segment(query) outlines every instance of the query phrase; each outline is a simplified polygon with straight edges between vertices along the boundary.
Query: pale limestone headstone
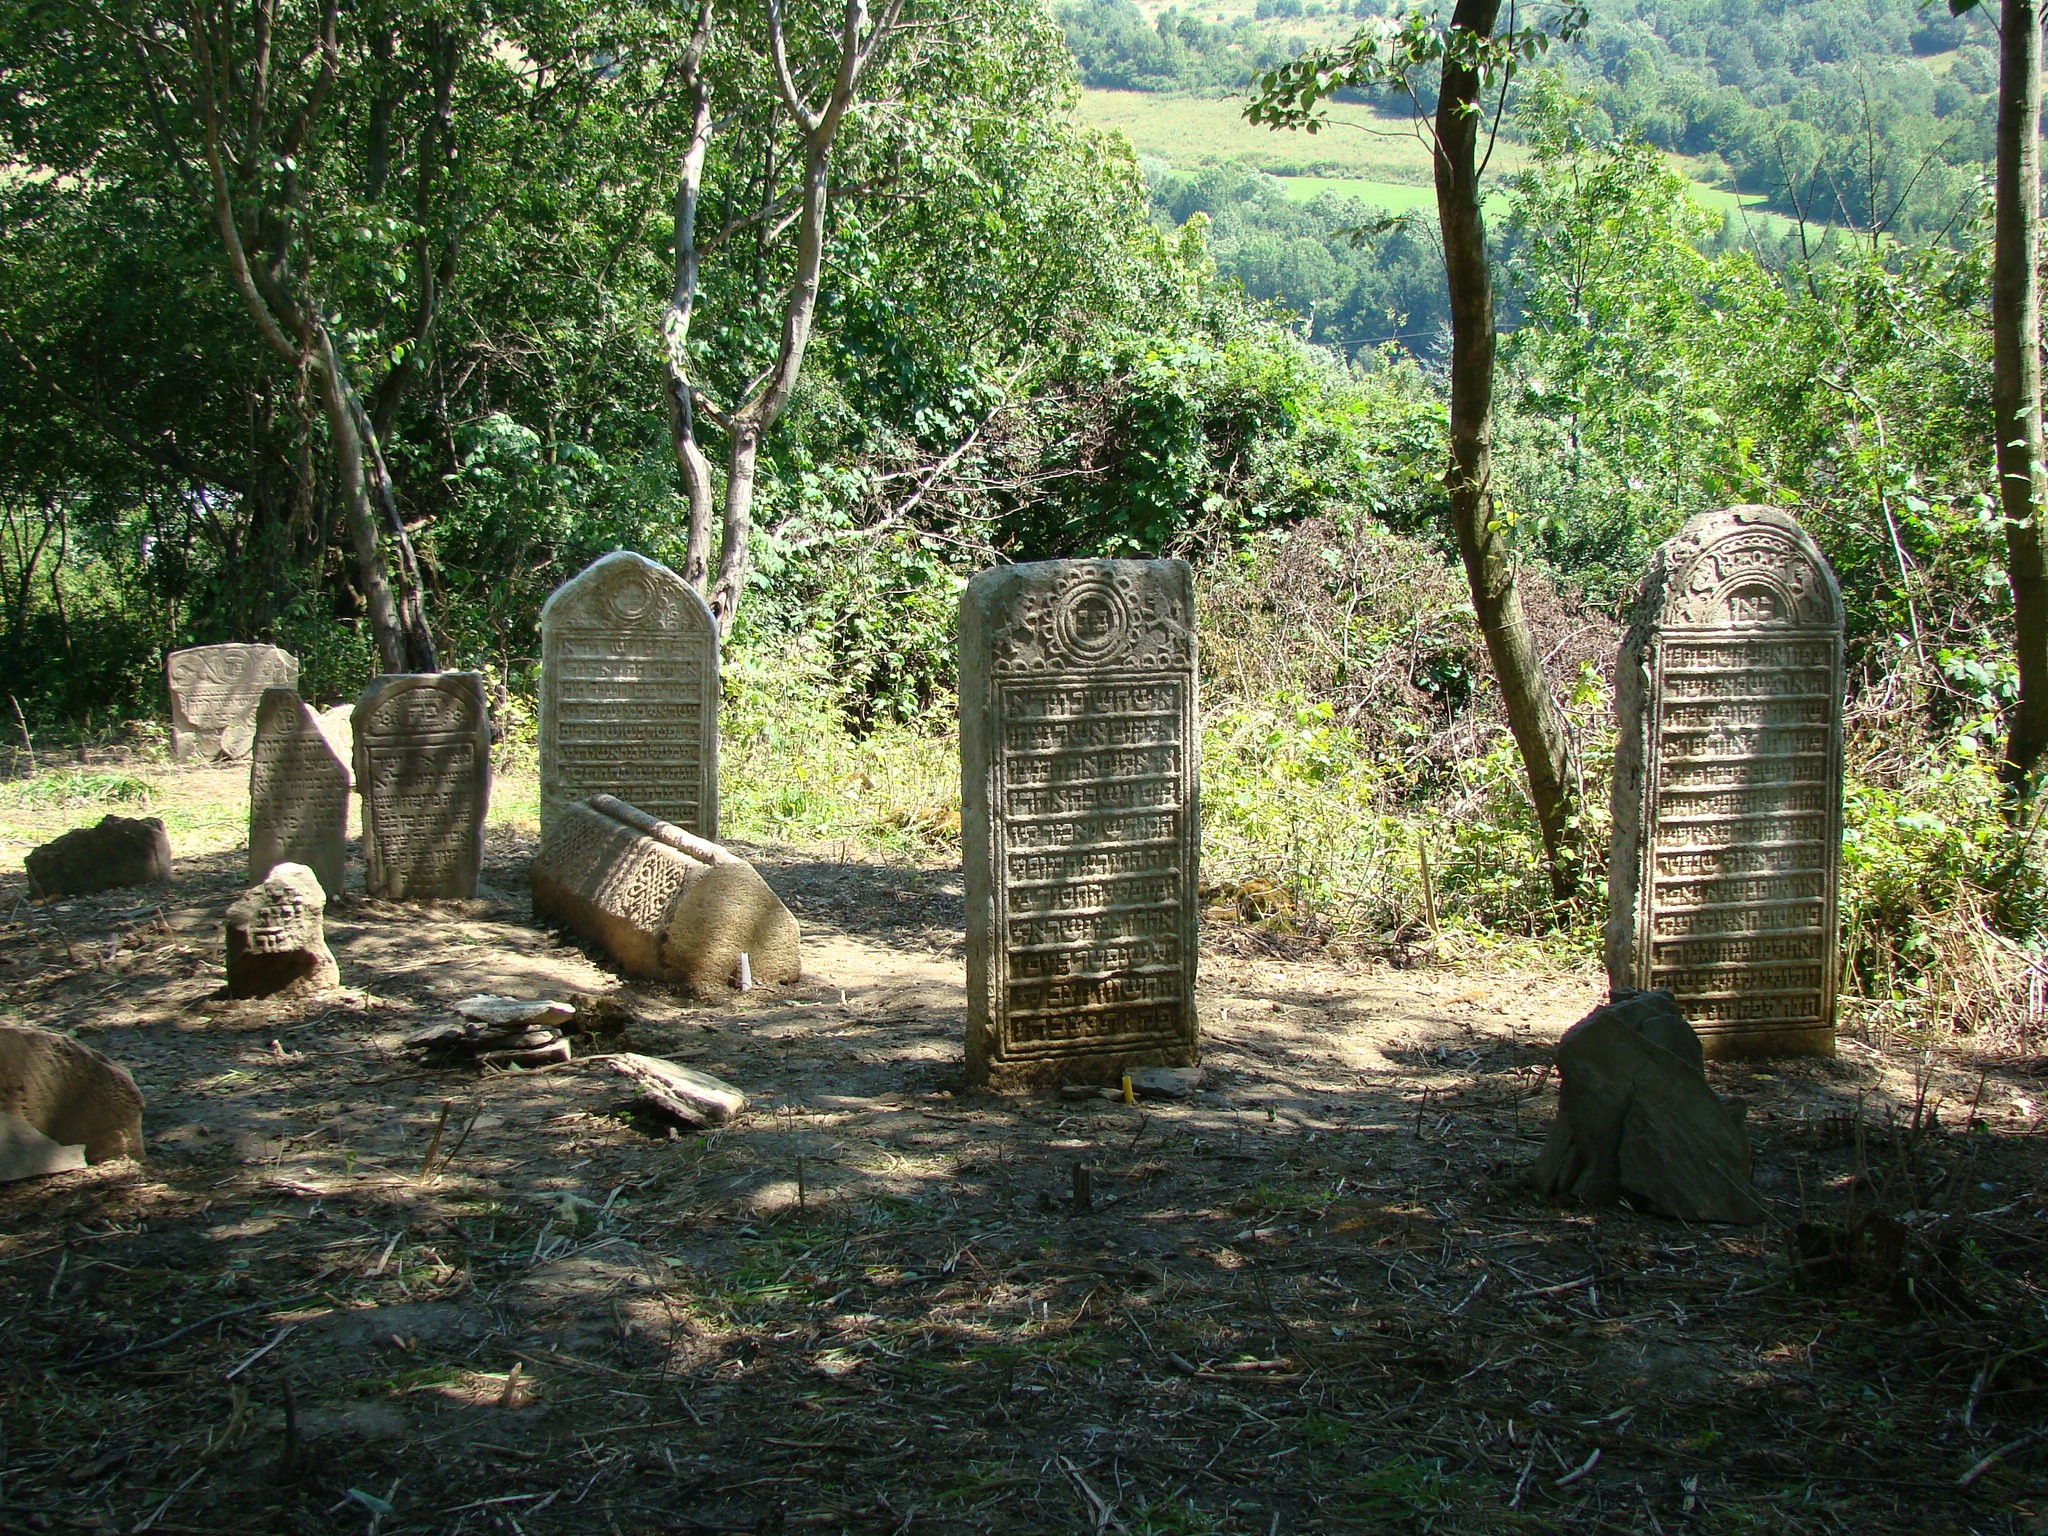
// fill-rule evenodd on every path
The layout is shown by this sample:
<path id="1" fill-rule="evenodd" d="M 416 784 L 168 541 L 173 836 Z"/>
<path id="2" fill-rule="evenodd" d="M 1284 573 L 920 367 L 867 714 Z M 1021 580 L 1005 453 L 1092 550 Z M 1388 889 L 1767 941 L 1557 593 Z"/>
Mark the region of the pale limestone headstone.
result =
<path id="1" fill-rule="evenodd" d="M 618 550 L 599 559 L 551 595 L 541 612 L 542 658 L 539 723 L 542 832 L 548 833 L 567 804 L 600 793 L 610 794 L 703 838 L 717 838 L 719 661 L 716 624 L 703 599 L 670 569 L 635 553 Z"/>
<path id="2" fill-rule="evenodd" d="M 283 861 L 227 908 L 224 941 L 228 995 L 237 998 L 319 994 L 339 986 L 339 968 L 324 939 L 325 892 L 315 872 L 304 864 Z"/>
<path id="3" fill-rule="evenodd" d="M 262 693 L 270 687 L 297 688 L 299 665 L 296 657 L 272 645 L 238 643 L 193 647 L 171 652 L 166 659 L 166 675 L 172 710 L 171 737 L 173 759 L 238 760 L 249 755 L 257 710 Z"/>
<path id="4" fill-rule="evenodd" d="M 1766 506 L 1741 506 L 1695 516 L 1656 553 L 1619 660 L 1607 964 L 1612 988 L 1671 990 L 1710 1057 L 1833 1053 L 1836 1006 L 1836 916 L 1841 827 L 1843 615 L 1837 582 L 1820 550 L 1788 514 Z"/>
<path id="5" fill-rule="evenodd" d="M 310 867 L 330 900 L 345 893 L 346 845 L 349 804 L 353 780 L 348 764 L 322 726 L 321 718 L 290 688 L 266 689 L 258 710 L 251 755 L 249 846 L 249 879 L 261 883 L 277 865 L 289 862 Z"/>
<path id="6" fill-rule="evenodd" d="M 380 675 L 371 681 L 352 715 L 356 787 L 362 806 L 362 841 L 367 895 L 388 900 L 474 897 L 480 872 L 483 826 L 490 789 L 490 725 L 481 674 L 467 672 Z"/>
<path id="7" fill-rule="evenodd" d="M 717 995 L 734 986 L 744 954 L 751 982 L 781 984 L 800 975 L 800 934 L 794 918 L 750 863 L 733 853 L 607 795 L 566 806 L 543 841 L 530 870 L 535 918 L 557 922 L 599 946 L 630 974 L 681 982 L 702 995 Z"/>
<path id="8" fill-rule="evenodd" d="M 969 1081 L 1003 1089 L 1081 1080 L 1111 1083 L 1136 1066 L 1192 1066 L 1198 1051 L 1196 1008 L 1198 799 L 1195 644 L 1191 569 L 1179 560 L 1060 561 L 1003 567 L 976 576 L 962 597 L 960 638 L 963 835 L 967 903 L 969 1003 L 967 1054 Z"/>
<path id="9" fill-rule="evenodd" d="M 141 1095 L 127 1070 L 92 1048 L 56 1032 L 28 1025 L 0 1024 L 0 1114 L 14 1115 L 59 1144 L 83 1146 L 87 1160 L 96 1163 L 117 1157 L 142 1158 Z"/>

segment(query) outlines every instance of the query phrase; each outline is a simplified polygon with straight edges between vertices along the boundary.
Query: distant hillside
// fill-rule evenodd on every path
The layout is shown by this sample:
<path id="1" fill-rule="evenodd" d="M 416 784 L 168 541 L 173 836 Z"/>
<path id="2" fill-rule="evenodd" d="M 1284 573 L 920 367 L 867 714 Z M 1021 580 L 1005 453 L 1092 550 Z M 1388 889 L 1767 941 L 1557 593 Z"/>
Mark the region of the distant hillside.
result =
<path id="1" fill-rule="evenodd" d="M 1561 57 L 1569 73 L 1591 92 L 1614 125 L 1634 128 L 1663 149 L 1693 158 L 1698 175 L 1761 198 L 1782 215 L 1936 236 L 1952 228 L 1991 152 L 1996 41 L 1988 25 L 1898 0 L 1594 0 L 1592 22 Z M 1191 7 L 1142 7 L 1133 0 L 1078 0 L 1061 13 L 1085 85 L 1107 90 L 1240 94 L 1258 72 L 1318 44 L 1338 41 L 1385 0 L 1214 0 Z M 1328 156 L 1319 144 L 1295 152 L 1305 162 Z"/>

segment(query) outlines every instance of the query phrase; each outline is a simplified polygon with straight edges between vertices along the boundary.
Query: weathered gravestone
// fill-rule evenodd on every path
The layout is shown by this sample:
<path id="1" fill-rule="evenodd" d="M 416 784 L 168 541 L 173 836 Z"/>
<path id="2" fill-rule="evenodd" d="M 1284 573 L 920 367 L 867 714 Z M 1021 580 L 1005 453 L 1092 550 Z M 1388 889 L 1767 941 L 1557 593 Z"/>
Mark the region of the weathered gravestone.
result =
<path id="1" fill-rule="evenodd" d="M 299 661 L 289 653 L 267 644 L 222 644 L 181 649 L 166 656 L 166 675 L 172 710 L 171 738 L 173 759 L 240 759 L 250 752 L 259 700 L 265 690 L 272 687 L 297 688 Z"/>
<path id="2" fill-rule="evenodd" d="M 130 1073 L 107 1057 L 70 1037 L 32 1026 L 0 1023 L 0 1114 L 16 1117 L 61 1146 L 83 1146 L 86 1159 L 94 1163 L 117 1157 L 140 1159 L 144 1150 L 140 1123 L 142 1100 Z"/>
<path id="3" fill-rule="evenodd" d="M 315 872 L 301 863 L 282 862 L 227 908 L 224 943 L 228 996 L 235 998 L 258 998 L 283 994 L 316 995 L 339 986 L 339 968 L 323 937 L 326 893 Z"/>
<path id="4" fill-rule="evenodd" d="M 367 895 L 388 900 L 474 897 L 480 872 L 483 824 L 490 790 L 490 725 L 481 674 L 467 672 L 382 675 L 372 680 L 352 714 L 356 782 L 362 805 L 362 841 Z"/>
<path id="5" fill-rule="evenodd" d="M 745 955 L 749 982 L 784 984 L 800 976 L 800 934 L 794 918 L 750 863 L 729 851 L 608 795 L 599 795 L 566 807 L 544 839 L 529 871 L 536 918 L 558 922 L 601 947 L 630 974 L 680 981 L 701 994 L 716 995 L 734 984 Z"/>
<path id="6" fill-rule="evenodd" d="M 1178 560 L 1052 561 L 999 568 L 974 577 L 962 598 L 960 636 L 962 793 L 968 936 L 968 1070 L 970 1081 L 1002 1089 L 1084 1081 L 1112 1082 L 1131 1067 L 1192 1065 L 1198 1048 L 1195 1004 L 1198 818 L 1195 643 L 1191 568 Z"/>
<path id="7" fill-rule="evenodd" d="M 76 828 L 30 851 L 23 859 L 31 895 L 40 899 L 91 894 L 104 890 L 166 882 L 172 874 L 171 852 L 164 823 L 158 817 L 128 818 L 108 814 L 90 828 Z"/>
<path id="8" fill-rule="evenodd" d="M 345 894 L 347 812 L 353 781 L 350 769 L 321 725 L 320 717 L 289 688 L 266 689 L 258 710 L 251 756 L 249 878 L 261 883 L 277 865 L 289 862 L 310 867 L 330 900 Z"/>
<path id="9" fill-rule="evenodd" d="M 1621 654 L 1616 684 L 1620 727 L 1614 779 L 1607 964 L 1612 988 L 1671 991 L 1711 1057 L 1833 1053 L 1842 740 L 1843 620 L 1838 585 L 1819 549 L 1786 513 L 1763 506 L 1742 506 L 1695 516 L 1656 554 Z"/>
<path id="10" fill-rule="evenodd" d="M 602 557 L 552 594 L 541 611 L 542 667 L 539 728 L 542 832 L 548 833 L 569 803 L 606 792 L 705 839 L 717 838 L 718 644 L 714 618 L 701 597 L 670 569 L 637 554 L 621 551 Z"/>

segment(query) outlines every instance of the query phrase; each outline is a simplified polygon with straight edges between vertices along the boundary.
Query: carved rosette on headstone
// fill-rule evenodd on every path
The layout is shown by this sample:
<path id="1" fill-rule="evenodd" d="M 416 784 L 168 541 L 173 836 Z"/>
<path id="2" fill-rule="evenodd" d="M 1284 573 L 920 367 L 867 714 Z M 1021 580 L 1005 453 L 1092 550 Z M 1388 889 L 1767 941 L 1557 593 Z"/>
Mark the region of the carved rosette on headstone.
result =
<path id="1" fill-rule="evenodd" d="M 1833 1053 L 1834 1046 L 1843 687 L 1843 617 L 1838 585 L 1821 551 L 1789 515 L 1770 507 L 1742 506 L 1696 516 L 1656 554 L 1619 660 L 1607 964 L 1614 989 L 1670 989 L 1710 1057 Z"/>
<path id="2" fill-rule="evenodd" d="M 297 688 L 299 666 L 296 656 L 268 644 L 222 644 L 181 649 L 166 656 L 166 675 L 172 710 L 171 738 L 173 759 L 238 760 L 249 755 L 260 696 L 270 687 Z"/>
<path id="3" fill-rule="evenodd" d="M 297 863 L 312 868 L 328 898 L 338 899 L 345 893 L 346 839 L 352 773 L 321 725 L 319 717 L 289 688 L 266 689 L 258 710 L 251 754 L 249 849 L 249 879 L 260 884 L 279 863 Z"/>
<path id="4" fill-rule="evenodd" d="M 468 672 L 380 675 L 366 689 L 352 715 L 356 782 L 362 805 L 362 841 L 367 895 L 390 900 L 474 897 L 480 872 L 483 824 L 490 790 L 490 725 L 481 674 Z"/>
<path id="5" fill-rule="evenodd" d="M 606 792 L 707 840 L 717 838 L 718 644 L 715 620 L 701 597 L 670 569 L 635 553 L 620 551 L 602 557 L 551 595 L 541 613 L 543 659 L 539 717 L 542 832 L 550 832 L 567 804 Z"/>
<path id="6" fill-rule="evenodd" d="M 1195 1004 L 1198 830 L 1196 688 L 1192 570 L 1178 560 L 1052 561 L 999 568 L 974 577 L 962 599 L 960 640 L 963 833 L 967 904 L 969 1001 L 967 1056 L 970 1081 L 1004 1089 L 1078 1081 L 1112 1082 L 1133 1066 L 1194 1064 L 1198 1047 Z"/>

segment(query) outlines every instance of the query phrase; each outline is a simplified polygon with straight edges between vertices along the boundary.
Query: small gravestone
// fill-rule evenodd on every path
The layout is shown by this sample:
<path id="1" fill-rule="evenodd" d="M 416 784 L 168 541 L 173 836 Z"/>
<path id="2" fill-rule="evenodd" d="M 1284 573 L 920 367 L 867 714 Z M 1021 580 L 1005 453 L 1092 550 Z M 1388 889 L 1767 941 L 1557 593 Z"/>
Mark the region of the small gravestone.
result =
<path id="1" fill-rule="evenodd" d="M 17 1117 L 38 1133 L 63 1147 L 82 1146 L 86 1160 L 94 1164 L 116 1157 L 142 1158 L 141 1097 L 129 1072 L 105 1056 L 68 1036 L 32 1026 L 0 1024 L 0 1114 Z"/>
<path id="2" fill-rule="evenodd" d="M 250 752 L 259 702 L 264 691 L 270 687 L 297 688 L 299 661 L 289 653 L 268 644 L 222 644 L 187 648 L 167 655 L 166 674 L 172 709 L 171 741 L 174 760 L 240 760 Z"/>
<path id="3" fill-rule="evenodd" d="M 1532 1176 L 1539 1192 L 1598 1205 L 1630 1204 L 1683 1220 L 1749 1224 L 1763 1219 L 1764 1209 L 1751 1181 L 1751 1153 L 1738 1111 L 1716 1097 L 1704 1078 L 1702 1047 L 1668 991 L 1626 993 L 1589 1014 L 1564 1034 L 1555 1053 L 1560 1082 L 1558 1114 Z"/>
<path id="4" fill-rule="evenodd" d="M 1817 546 L 1786 513 L 1763 506 L 1742 506 L 1695 516 L 1656 553 L 1619 660 L 1607 968 L 1614 990 L 1669 989 L 1711 1057 L 1833 1053 L 1837 959 L 1835 951 L 1842 762 L 1843 614 L 1837 581 Z"/>
<path id="5" fill-rule="evenodd" d="M 796 980 L 801 971 L 799 930 L 794 918 L 750 863 L 729 851 L 608 795 L 568 805 L 544 839 L 529 871 L 536 918 L 559 923 L 599 946 L 630 974 L 679 981 L 700 994 L 716 995 L 737 984 L 743 963 L 749 983 L 784 983 Z"/>
<path id="6" fill-rule="evenodd" d="M 349 767 L 323 728 L 319 717 L 289 688 L 266 689 L 258 710 L 251 755 L 249 871 L 251 882 L 263 881 L 277 865 L 289 862 L 310 867 L 330 899 L 344 895 L 348 812 L 353 779 Z"/>
<path id="7" fill-rule="evenodd" d="M 482 831 L 490 790 L 490 726 L 481 674 L 468 672 L 382 675 L 372 680 L 352 714 L 356 785 L 361 801 L 366 894 L 390 900 L 474 897 L 481 867 Z"/>
<path id="8" fill-rule="evenodd" d="M 110 889 L 141 886 L 170 880 L 171 854 L 164 823 L 158 818 L 127 818 L 109 814 L 90 828 L 76 828 L 29 852 L 24 861 L 31 896 L 42 898 L 84 895 Z"/>
<path id="9" fill-rule="evenodd" d="M 228 908 L 225 921 L 225 958 L 228 996 L 235 998 L 257 998 L 283 994 L 310 995 L 332 990 L 340 984 L 337 963 L 324 941 L 323 922 L 326 894 L 315 872 L 303 864 L 283 861 Z"/>
<path id="10" fill-rule="evenodd" d="M 567 805 L 606 792 L 705 839 L 717 838 L 719 657 L 716 624 L 703 599 L 673 571 L 636 553 L 620 551 L 602 557 L 552 594 L 541 611 L 542 665 L 539 713 L 542 832 L 549 833 Z"/>
<path id="11" fill-rule="evenodd" d="M 1198 827 L 1195 645 L 1191 570 L 1178 560 L 1052 561 L 999 568 L 974 577 L 962 598 L 960 639 L 963 836 L 967 899 L 969 1002 L 967 1054 L 970 1081 L 1000 1089 L 1077 1081 L 1111 1083 L 1136 1066 L 1192 1066 L 1198 1047 L 1195 1003 Z"/>

